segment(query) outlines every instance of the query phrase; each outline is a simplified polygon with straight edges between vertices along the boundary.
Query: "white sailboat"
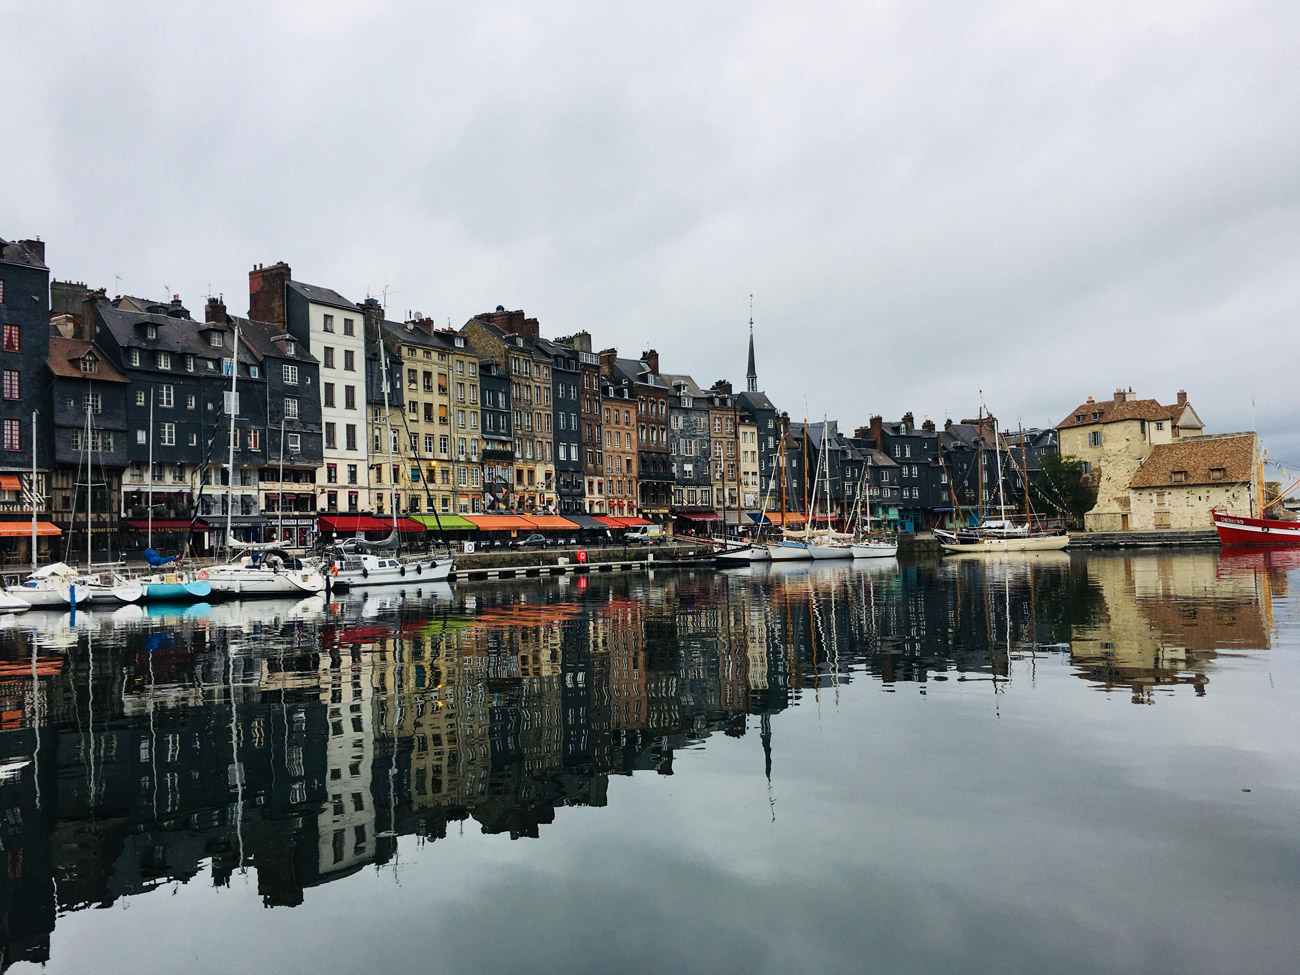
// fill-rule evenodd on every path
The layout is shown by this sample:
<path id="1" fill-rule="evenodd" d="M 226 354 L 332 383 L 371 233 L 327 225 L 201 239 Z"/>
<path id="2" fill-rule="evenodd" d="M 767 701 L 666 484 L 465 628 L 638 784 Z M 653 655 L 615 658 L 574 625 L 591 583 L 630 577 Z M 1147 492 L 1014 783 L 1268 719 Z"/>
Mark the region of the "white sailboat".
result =
<path id="1" fill-rule="evenodd" d="M 818 471 L 814 478 L 813 498 L 809 508 L 809 519 L 806 524 L 805 533 L 805 545 L 810 556 L 815 560 L 849 559 L 853 557 L 852 547 L 846 539 L 830 529 L 830 482 L 828 437 L 828 425 L 824 418 L 821 445 L 818 458 Z M 816 506 L 817 486 L 824 472 L 824 492 L 827 520 L 827 529 L 814 535 L 812 531 L 812 514 Z"/>
<path id="2" fill-rule="evenodd" d="M 788 432 L 788 416 L 783 414 L 779 421 L 781 425 L 781 436 L 779 446 L 779 463 L 781 499 L 782 529 L 783 536 L 781 540 L 764 544 L 768 554 L 768 561 L 775 562 L 803 561 L 811 558 L 806 544 L 784 536 L 786 515 L 786 486 L 787 482 L 786 455 L 786 436 Z"/>
<path id="3" fill-rule="evenodd" d="M 212 599 L 237 598 L 307 596 L 322 593 L 326 587 L 325 578 L 319 570 L 278 550 L 280 542 L 260 543 L 237 542 L 233 536 L 233 504 L 235 425 L 238 409 L 237 384 L 239 344 L 239 326 L 235 324 L 232 356 L 231 387 L 229 393 L 229 421 L 226 508 L 226 548 L 229 553 L 252 552 L 239 555 L 226 563 L 199 570 L 198 577 L 210 585 Z"/>
<path id="4" fill-rule="evenodd" d="M 898 549 L 897 534 L 881 534 L 873 533 L 870 494 L 870 478 L 871 456 L 868 454 L 858 489 L 856 512 L 860 515 L 862 511 L 862 498 L 866 496 L 865 509 L 865 523 L 862 537 L 855 539 L 850 547 L 854 559 L 880 559 L 896 557 Z"/>

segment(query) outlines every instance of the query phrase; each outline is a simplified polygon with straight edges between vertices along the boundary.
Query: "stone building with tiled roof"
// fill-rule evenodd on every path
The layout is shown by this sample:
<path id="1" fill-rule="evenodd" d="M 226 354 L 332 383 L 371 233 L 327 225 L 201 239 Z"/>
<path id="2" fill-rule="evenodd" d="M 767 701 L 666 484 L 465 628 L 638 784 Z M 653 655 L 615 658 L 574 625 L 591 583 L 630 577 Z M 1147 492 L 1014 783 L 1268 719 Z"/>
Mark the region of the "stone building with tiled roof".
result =
<path id="1" fill-rule="evenodd" d="M 1258 509 L 1256 501 L 1260 496 L 1257 441 L 1254 432 L 1206 437 L 1155 446 L 1131 479 L 1129 486 L 1129 526 L 1135 530 L 1172 529 L 1201 529 L 1213 527 L 1210 511 L 1214 509 L 1248 515 Z"/>
<path id="2" fill-rule="evenodd" d="M 1155 447 L 1197 438 L 1203 436 L 1203 424 L 1190 404 L 1184 391 L 1179 391 L 1175 404 L 1164 405 L 1153 399 L 1138 399 L 1131 389 L 1117 389 L 1111 399 L 1099 402 L 1089 398 L 1057 424 L 1061 455 L 1078 458 L 1097 489 L 1097 502 L 1085 517 L 1085 528 L 1090 531 L 1126 530 L 1130 528 L 1129 485 L 1132 478 Z"/>

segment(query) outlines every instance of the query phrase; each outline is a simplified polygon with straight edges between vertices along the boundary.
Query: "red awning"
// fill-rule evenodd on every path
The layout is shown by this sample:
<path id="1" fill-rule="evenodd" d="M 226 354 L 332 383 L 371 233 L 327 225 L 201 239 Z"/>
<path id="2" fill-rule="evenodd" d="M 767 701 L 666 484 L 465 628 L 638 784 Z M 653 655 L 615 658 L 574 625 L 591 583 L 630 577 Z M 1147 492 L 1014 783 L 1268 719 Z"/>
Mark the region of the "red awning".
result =
<path id="1" fill-rule="evenodd" d="M 397 519 L 397 528 L 399 532 L 414 533 L 423 533 L 427 531 L 426 526 L 409 518 L 401 517 Z"/>
<path id="2" fill-rule="evenodd" d="M 622 528 L 626 527 L 620 519 L 616 517 L 595 515 L 597 521 L 611 528 Z"/>
<path id="3" fill-rule="evenodd" d="M 189 530 L 191 522 L 187 520 L 177 519 L 153 519 L 152 524 L 152 531 L 170 531 Z M 147 519 L 131 519 L 123 521 L 125 525 L 138 531 L 147 532 L 151 526 Z M 194 525 L 196 531 L 207 532 L 209 527 L 203 519 L 198 519 Z"/>
<path id="4" fill-rule="evenodd" d="M 523 517 L 502 515 L 469 515 L 464 517 L 480 530 L 488 531 L 511 530 L 521 530 L 532 531 L 535 526 Z"/>
<path id="5" fill-rule="evenodd" d="M 533 527 L 539 529 L 560 529 L 569 530 L 578 528 L 576 524 L 560 516 L 548 515 L 526 515 L 525 519 Z"/>
<path id="6" fill-rule="evenodd" d="M 7 538 L 30 538 L 32 531 L 32 523 L 28 521 L 24 522 L 0 522 L 0 537 Z M 41 536 L 56 536 L 62 533 L 60 527 L 45 521 L 37 521 L 36 526 L 36 535 Z"/>
<path id="7" fill-rule="evenodd" d="M 18 476 L 11 474 L 0 474 L 0 490 L 22 491 L 22 486 Z"/>
<path id="8" fill-rule="evenodd" d="M 619 519 L 626 527 L 639 527 L 648 526 L 654 524 L 652 521 L 637 517 L 627 517 Z"/>
<path id="9" fill-rule="evenodd" d="M 721 515 L 713 512 L 693 512 L 691 513 L 680 513 L 678 517 L 689 520 L 703 522 L 707 522 L 722 521 Z"/>
<path id="10" fill-rule="evenodd" d="M 354 533 L 372 531 L 389 531 L 392 525 L 367 515 L 334 515 L 332 516 L 320 516 L 318 520 L 319 532 L 345 532 Z"/>

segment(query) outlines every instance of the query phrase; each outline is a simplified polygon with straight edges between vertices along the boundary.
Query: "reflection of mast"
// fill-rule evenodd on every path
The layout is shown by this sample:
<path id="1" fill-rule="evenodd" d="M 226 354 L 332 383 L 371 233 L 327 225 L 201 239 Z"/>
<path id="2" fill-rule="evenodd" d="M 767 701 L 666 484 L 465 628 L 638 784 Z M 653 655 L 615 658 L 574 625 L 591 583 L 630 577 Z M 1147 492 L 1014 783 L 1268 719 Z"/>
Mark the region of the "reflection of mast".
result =
<path id="1" fill-rule="evenodd" d="M 39 763 L 41 734 L 40 723 L 40 717 L 42 689 L 38 683 L 37 666 L 38 646 L 37 641 L 32 640 L 32 717 L 35 737 L 33 753 L 33 775 L 35 787 L 35 804 L 37 809 L 41 809 L 40 776 Z"/>
<path id="2" fill-rule="evenodd" d="M 243 861 L 242 828 L 243 809 L 244 777 L 238 749 L 238 733 L 234 675 L 235 647 L 228 637 L 227 646 L 230 704 L 231 719 L 230 724 L 233 769 L 235 774 L 236 796 L 236 840 L 238 848 L 238 865 L 242 871 Z"/>
<path id="3" fill-rule="evenodd" d="M 775 823 L 775 802 L 772 787 L 772 760 L 770 712 L 765 711 L 762 715 L 760 721 L 760 736 L 763 747 L 769 806 L 771 814 L 771 821 Z"/>

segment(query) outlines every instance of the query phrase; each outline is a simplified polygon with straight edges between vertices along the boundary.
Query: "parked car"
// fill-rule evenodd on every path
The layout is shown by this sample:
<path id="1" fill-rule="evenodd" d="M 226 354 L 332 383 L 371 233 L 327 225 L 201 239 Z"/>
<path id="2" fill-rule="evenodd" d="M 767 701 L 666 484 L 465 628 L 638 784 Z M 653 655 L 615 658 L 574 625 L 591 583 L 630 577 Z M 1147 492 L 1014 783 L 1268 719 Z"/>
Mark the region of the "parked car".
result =
<path id="1" fill-rule="evenodd" d="M 628 544 L 636 544 L 640 543 L 651 544 L 662 542 L 667 538 L 663 526 L 657 525 L 651 525 L 629 531 L 623 536 Z"/>
<path id="2" fill-rule="evenodd" d="M 517 539 L 511 543 L 513 548 L 540 547 L 545 547 L 549 544 L 549 540 L 543 535 L 538 533 L 534 533 L 522 539 Z"/>

